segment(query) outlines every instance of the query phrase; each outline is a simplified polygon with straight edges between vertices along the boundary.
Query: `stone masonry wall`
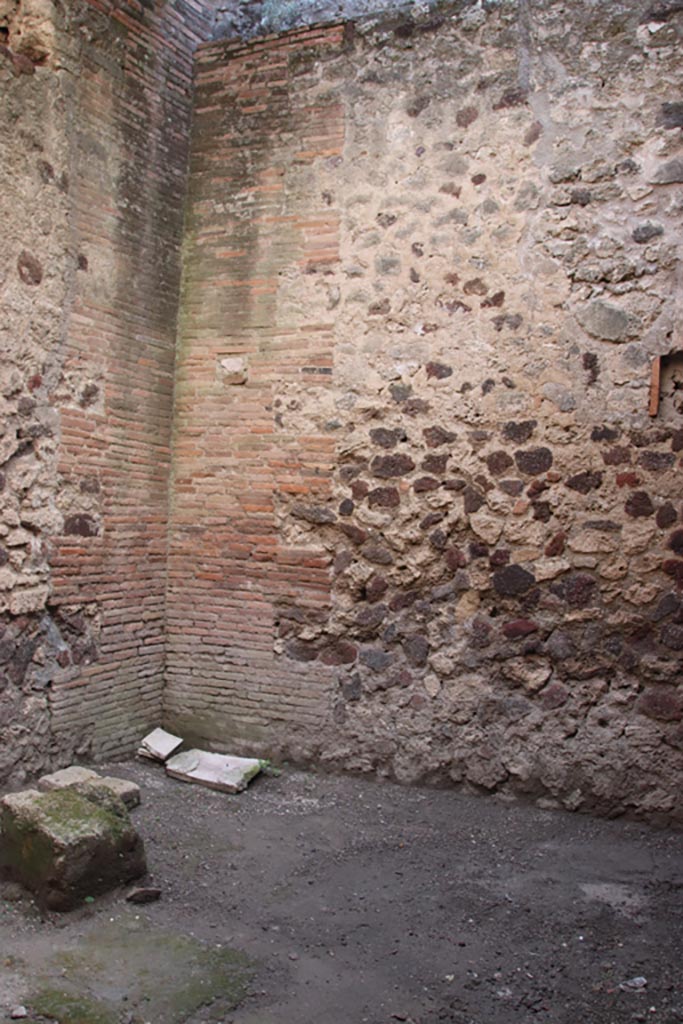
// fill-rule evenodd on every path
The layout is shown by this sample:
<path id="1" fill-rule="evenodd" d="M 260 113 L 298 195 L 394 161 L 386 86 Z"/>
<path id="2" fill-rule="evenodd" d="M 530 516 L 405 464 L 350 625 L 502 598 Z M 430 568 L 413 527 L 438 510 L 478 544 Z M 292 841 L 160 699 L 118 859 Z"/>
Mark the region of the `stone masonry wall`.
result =
<path id="1" fill-rule="evenodd" d="M 167 721 L 219 746 L 279 753 L 406 780 L 452 780 L 569 807 L 681 820 L 683 585 L 681 342 L 680 222 L 683 176 L 680 48 L 683 14 L 681 4 L 501 1 L 367 23 L 305 30 L 248 44 L 216 43 L 200 49 L 178 367 L 169 595 Z M 647 416 L 651 368 L 663 356 L 662 398 L 656 417 Z"/>
<path id="2" fill-rule="evenodd" d="M 50 0 L 0 0 L 0 164 L 3 235 L 0 245 L 2 435 L 0 439 L 0 716 L 3 734 L 0 781 L 19 782 L 25 775 L 79 756 L 105 756 L 130 750 L 143 730 L 158 719 L 164 664 L 164 601 L 170 429 L 180 241 L 190 119 L 192 50 L 208 33 L 208 20 L 191 0 L 152 6 L 135 2 L 51 4 Z"/>

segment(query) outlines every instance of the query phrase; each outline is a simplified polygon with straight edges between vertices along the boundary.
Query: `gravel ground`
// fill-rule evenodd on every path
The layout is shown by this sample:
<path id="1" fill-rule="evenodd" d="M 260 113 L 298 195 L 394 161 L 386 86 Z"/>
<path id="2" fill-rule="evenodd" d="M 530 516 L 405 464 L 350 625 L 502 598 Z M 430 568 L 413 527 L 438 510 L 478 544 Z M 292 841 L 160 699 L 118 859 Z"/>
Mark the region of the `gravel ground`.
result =
<path id="1" fill-rule="evenodd" d="M 670 1024 L 683 1021 L 683 856 L 681 834 L 621 821 L 604 821 L 443 790 L 404 788 L 366 780 L 285 770 L 279 777 L 260 777 L 246 793 L 233 797 L 168 779 L 157 765 L 107 765 L 107 772 L 136 780 L 141 785 L 143 802 L 133 817 L 145 840 L 152 881 L 164 891 L 160 902 L 132 909 L 119 892 L 73 913 L 42 919 L 31 902 L 6 884 L 0 906 L 0 1015 L 22 1002 L 30 1007 L 30 987 L 37 976 L 67 975 L 77 950 L 87 950 L 106 925 L 148 929 L 151 943 L 157 934 L 180 936 L 209 948 L 231 947 L 245 954 L 253 966 L 248 992 L 236 1009 L 220 1003 L 182 1018 L 193 1023 L 211 1019 L 226 1024 L 387 1024 L 398 1020 L 420 1024 L 618 1024 L 642 1021 Z M 154 997 L 143 1007 L 127 995 L 125 978 L 114 995 L 93 967 L 89 992 L 110 1001 L 121 1024 L 170 1024 Z M 59 1024 L 89 1024 L 93 1018 L 65 1016 Z M 49 960 L 62 949 L 70 959 Z"/>

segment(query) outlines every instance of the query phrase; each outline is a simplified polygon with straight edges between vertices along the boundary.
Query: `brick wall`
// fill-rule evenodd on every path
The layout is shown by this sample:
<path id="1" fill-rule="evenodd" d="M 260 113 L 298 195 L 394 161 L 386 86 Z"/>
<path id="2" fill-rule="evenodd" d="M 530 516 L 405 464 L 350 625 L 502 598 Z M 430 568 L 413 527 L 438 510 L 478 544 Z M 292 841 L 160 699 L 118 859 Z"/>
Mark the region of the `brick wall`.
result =
<path id="1" fill-rule="evenodd" d="M 24 538 L 15 534 L 14 566 L 19 573 L 18 553 L 31 548 L 20 577 L 6 580 L 10 594 L 5 636 L 14 696 L 6 714 L 16 737 L 4 775 L 13 778 L 75 756 L 104 756 L 130 751 L 143 730 L 159 718 L 164 661 L 164 600 L 170 433 L 180 248 L 190 119 L 192 51 L 208 33 L 209 20 L 194 1 L 143 7 L 135 2 L 100 3 L 95 0 L 61 9 L 24 2 L 7 23 L 4 72 L 21 120 L 12 122 L 6 150 L 13 156 L 11 185 L 21 204 L 9 203 L 7 218 L 14 236 L 7 252 L 7 288 L 19 297 L 9 330 L 22 324 L 28 302 L 46 323 L 28 321 L 25 352 L 12 351 L 18 363 L 12 383 L 17 425 L 11 497 Z M 16 268 L 21 249 L 43 269 Z M 37 725 L 29 713 L 39 705 Z M 25 481 L 33 463 L 35 480 Z"/>
<path id="2" fill-rule="evenodd" d="M 216 44 L 200 49 L 178 367 L 168 612 L 168 723 L 219 746 L 279 753 L 410 780 L 449 780 L 486 790 L 502 789 L 558 806 L 679 818 L 683 735 L 680 487 L 681 413 L 675 406 L 680 310 L 676 216 L 680 181 L 680 13 L 634 2 L 595 14 L 591 3 L 467 6 L 339 28 L 333 25 L 242 45 Z M 651 368 L 660 355 L 669 368 L 659 415 L 647 416 Z"/>
<path id="3" fill-rule="evenodd" d="M 237 736 L 243 749 L 308 749 L 329 701 L 329 675 L 320 662 L 291 661 L 283 652 L 291 641 L 292 615 L 298 624 L 317 621 L 329 602 L 329 555 L 315 539 L 283 528 L 293 506 L 304 516 L 329 500 L 335 444 L 318 411 L 330 404 L 334 318 L 324 282 L 339 256 L 338 213 L 312 184 L 319 163 L 332 169 L 340 159 L 343 131 L 342 113 L 336 96 L 297 94 L 297 76 L 317 54 L 340 48 L 344 30 L 338 26 L 243 46 L 215 47 L 203 50 L 197 64 L 194 146 L 184 254 L 184 301 L 181 312 L 176 387 L 173 496 L 168 589 L 168 669 L 165 699 L 169 725 L 193 737 L 220 743 Z M 303 308 L 286 283 L 303 275 L 322 302 Z M 286 422 L 302 391 L 317 400 L 313 416 L 302 408 L 295 424 Z"/>

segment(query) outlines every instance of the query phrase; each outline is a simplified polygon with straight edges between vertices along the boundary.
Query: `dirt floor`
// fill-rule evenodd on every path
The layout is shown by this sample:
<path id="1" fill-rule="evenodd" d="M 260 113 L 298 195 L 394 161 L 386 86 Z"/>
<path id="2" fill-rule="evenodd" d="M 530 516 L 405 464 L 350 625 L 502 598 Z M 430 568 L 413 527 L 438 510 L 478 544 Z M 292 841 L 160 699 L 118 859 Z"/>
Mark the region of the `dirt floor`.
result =
<path id="1" fill-rule="evenodd" d="M 13 884 L 0 887 L 0 1016 L 24 1005 L 29 1022 L 50 1018 L 64 1024 L 178 1024 L 212 1021 L 222 1024 L 439 1024 L 617 1024 L 641 1021 L 683 1023 L 683 835 L 619 821 L 602 821 L 467 795 L 285 770 L 279 777 L 262 777 L 240 796 L 229 796 L 168 779 L 156 765 L 130 764 L 107 770 L 140 782 L 143 802 L 133 817 L 145 840 L 153 882 L 164 891 L 159 902 L 139 907 L 126 902 L 122 891 L 46 921 Z"/>

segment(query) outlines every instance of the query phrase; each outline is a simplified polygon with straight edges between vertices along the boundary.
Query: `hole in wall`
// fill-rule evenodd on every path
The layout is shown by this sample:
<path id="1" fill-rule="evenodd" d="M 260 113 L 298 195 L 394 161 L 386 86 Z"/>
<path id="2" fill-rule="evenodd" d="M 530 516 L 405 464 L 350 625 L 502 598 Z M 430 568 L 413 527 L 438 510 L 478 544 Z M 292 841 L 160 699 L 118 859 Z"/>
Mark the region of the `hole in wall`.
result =
<path id="1" fill-rule="evenodd" d="M 655 358 L 652 368 L 652 375 L 650 399 L 650 415 L 669 423 L 680 425 L 683 421 L 683 351 L 673 351 L 665 355 Z"/>

